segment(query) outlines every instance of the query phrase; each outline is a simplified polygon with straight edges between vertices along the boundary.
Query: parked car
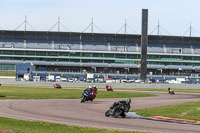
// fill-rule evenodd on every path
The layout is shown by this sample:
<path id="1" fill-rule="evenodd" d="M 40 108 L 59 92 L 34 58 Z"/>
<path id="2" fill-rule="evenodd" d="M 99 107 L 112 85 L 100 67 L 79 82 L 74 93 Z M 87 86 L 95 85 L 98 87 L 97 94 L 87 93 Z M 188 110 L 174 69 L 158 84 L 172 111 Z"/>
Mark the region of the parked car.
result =
<path id="1" fill-rule="evenodd" d="M 73 82 L 75 80 L 73 78 L 69 78 L 68 81 L 69 82 Z"/>

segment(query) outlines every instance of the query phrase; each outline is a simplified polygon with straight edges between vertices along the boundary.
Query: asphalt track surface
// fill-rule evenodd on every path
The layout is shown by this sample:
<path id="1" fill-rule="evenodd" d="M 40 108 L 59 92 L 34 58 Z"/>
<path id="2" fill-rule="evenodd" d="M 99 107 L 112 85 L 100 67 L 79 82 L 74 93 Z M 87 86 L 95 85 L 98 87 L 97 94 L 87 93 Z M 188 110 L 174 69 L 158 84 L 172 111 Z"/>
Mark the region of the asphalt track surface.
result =
<path id="1" fill-rule="evenodd" d="M 114 102 L 123 99 L 96 99 L 92 102 L 80 103 L 80 99 L 42 99 L 38 100 L 0 100 L 0 116 L 19 119 L 25 120 L 50 122 L 76 126 L 91 127 L 107 129 L 125 130 L 132 131 L 145 131 L 167 133 L 200 133 L 200 125 L 183 124 L 166 122 L 132 118 L 118 118 L 106 117 L 104 116 L 105 112 L 112 104 Z M 160 92 L 143 92 L 145 93 L 156 94 L 160 96 L 154 97 L 136 98 L 132 98 L 132 102 L 131 107 L 137 109 L 143 108 L 156 107 L 166 105 L 178 104 L 188 102 L 196 101 L 200 101 L 200 94 L 188 93 L 176 93 L 176 95 L 170 95 L 166 93 Z M 111 91 L 107 93 L 112 93 Z"/>

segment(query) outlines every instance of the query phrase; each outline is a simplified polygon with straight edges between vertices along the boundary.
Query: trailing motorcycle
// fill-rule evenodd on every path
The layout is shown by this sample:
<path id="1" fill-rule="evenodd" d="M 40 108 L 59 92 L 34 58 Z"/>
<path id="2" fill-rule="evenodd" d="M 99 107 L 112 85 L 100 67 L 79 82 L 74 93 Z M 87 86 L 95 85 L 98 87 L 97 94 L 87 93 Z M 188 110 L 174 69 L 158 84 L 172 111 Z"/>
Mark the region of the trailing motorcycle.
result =
<path id="1" fill-rule="evenodd" d="M 128 112 L 130 108 L 130 106 L 125 104 L 119 103 L 114 103 L 109 109 L 109 110 L 105 112 L 105 116 L 107 117 L 111 116 L 115 118 L 119 117 L 120 116 L 124 118 L 126 117 L 125 111 L 126 112 Z"/>
<path id="2" fill-rule="evenodd" d="M 175 94 L 174 90 L 170 89 L 168 92 L 169 94 L 174 95 L 175 95 Z"/>
<path id="3" fill-rule="evenodd" d="M 54 88 L 62 88 L 60 84 L 54 84 Z"/>
<path id="4" fill-rule="evenodd" d="M 107 85 L 106 86 L 106 90 L 109 91 L 113 91 L 112 87 Z"/>

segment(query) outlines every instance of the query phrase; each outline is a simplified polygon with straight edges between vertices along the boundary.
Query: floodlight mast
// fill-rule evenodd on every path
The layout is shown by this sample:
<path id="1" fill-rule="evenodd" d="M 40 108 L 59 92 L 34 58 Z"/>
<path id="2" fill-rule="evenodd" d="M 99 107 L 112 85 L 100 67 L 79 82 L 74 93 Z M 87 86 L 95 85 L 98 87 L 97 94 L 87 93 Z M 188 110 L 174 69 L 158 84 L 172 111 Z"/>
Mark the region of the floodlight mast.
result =
<path id="1" fill-rule="evenodd" d="M 65 29 L 65 30 L 70 32 L 71 31 L 67 28 L 66 27 L 61 21 L 60 16 L 58 16 L 58 20 L 48 31 L 48 32 L 52 30 L 53 28 L 57 26 L 57 31 L 60 32 L 61 31 L 61 27 Z"/>
<path id="2" fill-rule="evenodd" d="M 123 32 L 121 33 L 128 34 L 128 30 L 130 29 L 131 30 L 135 33 L 137 34 L 137 30 L 136 32 L 132 27 L 127 24 L 127 20 L 125 18 L 125 24 L 121 25 L 123 26 L 121 27 L 120 28 L 116 33 L 116 34 L 120 33 L 121 30 Z"/>
<path id="3" fill-rule="evenodd" d="M 25 32 L 26 30 L 27 25 L 26 27 L 27 24 L 27 16 L 25 16 Z"/>
<path id="4" fill-rule="evenodd" d="M 89 28 L 91 28 L 91 32 L 93 35 L 94 31 L 94 28 L 98 29 L 100 32 L 104 33 L 104 31 L 102 30 L 94 23 L 93 18 L 92 16 L 92 20 L 91 23 L 81 32 L 83 33 Z"/>
<path id="5" fill-rule="evenodd" d="M 60 32 L 60 16 L 58 16 L 58 32 Z"/>
<path id="6" fill-rule="evenodd" d="M 168 33 L 166 34 L 169 35 L 171 34 L 165 29 L 161 26 L 159 21 L 158 19 L 158 24 L 157 25 L 152 31 L 152 33 L 151 31 L 149 35 L 151 35 L 156 31 L 157 31 L 156 34 L 156 35 L 160 35 L 161 37 L 162 33 L 166 32 L 164 33 Z M 164 32 L 161 32 L 162 31 Z"/>
<path id="7" fill-rule="evenodd" d="M 160 30 L 159 19 L 158 22 L 158 26 L 157 31 L 157 35 L 160 35 Z"/>
<path id="8" fill-rule="evenodd" d="M 193 27 L 191 21 L 190 22 L 190 26 L 189 27 L 183 35 L 184 36 L 182 37 L 187 36 L 187 33 L 189 37 L 194 37 L 196 32 L 199 36 L 200 34 L 200 32 Z"/>
<path id="9" fill-rule="evenodd" d="M 192 31 L 191 20 L 190 22 L 190 29 L 189 27 L 190 31 L 190 38 L 192 35 Z"/>
<path id="10" fill-rule="evenodd" d="M 94 30 L 93 27 L 94 29 L 93 25 L 94 25 L 93 21 L 93 17 L 92 16 L 91 28 L 91 33 L 94 33 Z"/>
<path id="11" fill-rule="evenodd" d="M 125 29 L 124 34 L 127 34 L 127 27 L 126 18 L 125 21 L 125 26 L 124 31 Z"/>
<path id="12" fill-rule="evenodd" d="M 37 30 L 28 22 L 27 17 L 28 16 L 25 16 L 25 20 L 18 26 L 13 30 L 16 30 L 22 26 L 23 24 L 24 26 L 24 32 L 28 31 L 27 30 L 27 26 L 28 24 L 30 28 L 31 27 L 33 30 Z"/>

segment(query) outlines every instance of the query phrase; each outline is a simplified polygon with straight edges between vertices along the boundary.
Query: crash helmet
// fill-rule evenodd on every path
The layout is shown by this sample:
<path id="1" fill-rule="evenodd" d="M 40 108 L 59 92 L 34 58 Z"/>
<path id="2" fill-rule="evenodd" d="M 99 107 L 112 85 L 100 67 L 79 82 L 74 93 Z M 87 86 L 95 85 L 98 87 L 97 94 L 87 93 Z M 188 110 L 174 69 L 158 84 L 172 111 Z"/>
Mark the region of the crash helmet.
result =
<path id="1" fill-rule="evenodd" d="M 88 86 L 89 89 L 93 87 L 89 86 Z"/>
<path id="2" fill-rule="evenodd" d="M 126 104 L 130 104 L 131 103 L 131 99 L 129 98 L 126 99 Z"/>
<path id="3" fill-rule="evenodd" d="M 96 88 L 96 85 L 93 85 L 93 88 Z"/>

